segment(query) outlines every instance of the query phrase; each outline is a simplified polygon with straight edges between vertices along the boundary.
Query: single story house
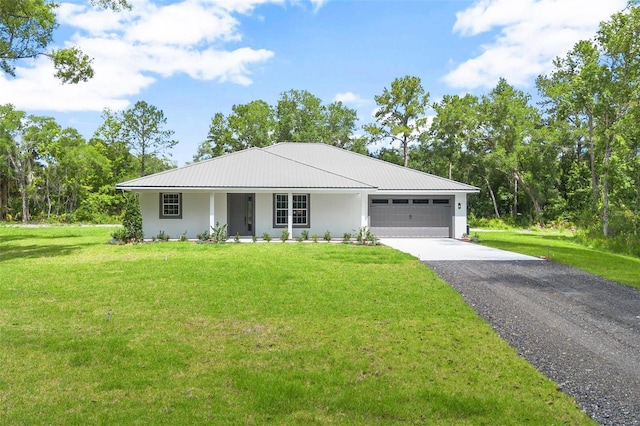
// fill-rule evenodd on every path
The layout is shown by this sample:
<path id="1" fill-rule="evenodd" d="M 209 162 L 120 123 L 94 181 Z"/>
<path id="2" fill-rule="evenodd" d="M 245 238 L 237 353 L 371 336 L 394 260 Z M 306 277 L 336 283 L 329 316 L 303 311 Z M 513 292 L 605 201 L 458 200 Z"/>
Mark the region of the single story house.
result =
<path id="1" fill-rule="evenodd" d="M 284 229 L 288 229 L 290 238 L 296 238 L 304 230 L 322 237 L 327 230 L 337 238 L 367 225 L 376 237 L 439 237 L 460 238 L 467 230 L 467 194 L 480 191 L 476 187 L 393 164 L 322 143 L 280 143 L 264 148 L 252 148 L 117 184 L 117 189 L 139 193 L 144 231 L 146 238 L 163 231 L 174 239 L 185 233 L 188 239 L 209 230 L 217 223 L 226 224 L 229 236 L 261 236 L 265 232 L 278 239 Z"/>

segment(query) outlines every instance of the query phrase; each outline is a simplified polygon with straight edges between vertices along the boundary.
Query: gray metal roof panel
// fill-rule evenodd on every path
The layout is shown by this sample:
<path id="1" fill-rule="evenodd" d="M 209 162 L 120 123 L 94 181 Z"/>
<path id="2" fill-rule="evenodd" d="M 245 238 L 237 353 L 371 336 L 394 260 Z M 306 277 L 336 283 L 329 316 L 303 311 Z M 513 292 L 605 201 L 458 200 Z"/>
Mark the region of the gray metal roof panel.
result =
<path id="1" fill-rule="evenodd" d="M 251 148 L 182 167 L 131 180 L 117 185 L 119 189 L 134 188 L 256 188 L 260 187 L 271 188 L 305 188 L 372 189 L 371 185 L 288 158 L 257 148 Z"/>
<path id="2" fill-rule="evenodd" d="M 287 142 L 269 146 L 263 149 L 278 155 L 343 176 L 347 178 L 367 183 L 381 190 L 425 190 L 448 191 L 477 192 L 478 188 L 473 186 L 401 166 L 325 144 L 319 143 L 295 143 Z"/>

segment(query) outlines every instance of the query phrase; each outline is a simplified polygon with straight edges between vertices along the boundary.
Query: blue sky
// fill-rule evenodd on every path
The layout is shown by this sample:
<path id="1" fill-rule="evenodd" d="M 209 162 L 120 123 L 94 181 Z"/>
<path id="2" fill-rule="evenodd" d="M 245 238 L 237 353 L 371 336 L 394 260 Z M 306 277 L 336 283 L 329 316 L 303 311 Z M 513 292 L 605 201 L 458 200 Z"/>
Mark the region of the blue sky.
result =
<path id="1" fill-rule="evenodd" d="M 32 114 L 54 116 L 61 125 L 75 127 L 88 139 L 101 123 L 102 109 L 123 110 L 141 99 L 163 110 L 179 144 L 172 150 L 172 158 L 179 166 L 192 159 L 200 142 L 206 138 L 211 118 L 216 112 L 229 113 L 233 105 L 262 99 L 273 105 L 285 90 L 306 89 L 327 103 L 339 100 L 358 111 L 361 125 L 370 122 L 375 108 L 374 98 L 398 76 L 418 76 L 434 102 L 446 94 L 487 93 L 501 76 L 518 88 L 535 95 L 534 77 L 549 71 L 552 58 L 564 55 L 578 40 L 593 37 L 599 22 L 625 7 L 626 0 L 296 0 L 132 0 L 133 11 L 115 14 L 90 8 L 85 0 L 61 1 L 58 13 L 61 24 L 56 39 L 57 46 L 76 44 L 94 58 L 95 79 L 75 86 L 62 85 L 52 77 L 52 66 L 45 58 L 18 63 L 17 77 L 0 76 L 0 103 L 9 103 Z"/>

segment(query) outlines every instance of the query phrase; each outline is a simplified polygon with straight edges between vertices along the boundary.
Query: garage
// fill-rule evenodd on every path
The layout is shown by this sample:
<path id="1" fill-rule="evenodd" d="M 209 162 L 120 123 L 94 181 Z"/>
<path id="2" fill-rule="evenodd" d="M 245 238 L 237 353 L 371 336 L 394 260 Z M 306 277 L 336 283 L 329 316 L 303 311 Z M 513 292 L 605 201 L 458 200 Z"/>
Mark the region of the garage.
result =
<path id="1" fill-rule="evenodd" d="M 369 208 L 370 230 L 378 237 L 420 237 L 447 238 L 452 237 L 453 201 L 451 197 L 406 196 L 370 196 L 369 201 Z"/>

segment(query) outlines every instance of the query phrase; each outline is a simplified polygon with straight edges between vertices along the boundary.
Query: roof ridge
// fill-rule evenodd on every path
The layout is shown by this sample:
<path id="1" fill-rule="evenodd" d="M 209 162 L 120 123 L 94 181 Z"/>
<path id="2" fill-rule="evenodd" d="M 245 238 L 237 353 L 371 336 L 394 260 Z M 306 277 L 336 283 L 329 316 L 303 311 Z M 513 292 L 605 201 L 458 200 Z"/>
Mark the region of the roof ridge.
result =
<path id="1" fill-rule="evenodd" d="M 326 170 L 316 166 L 311 165 L 305 162 L 299 161 L 270 151 L 265 148 L 269 147 L 258 148 L 266 153 L 295 163 L 300 164 L 313 169 L 345 179 L 354 182 L 364 185 L 370 188 L 377 188 L 377 187 L 368 183 L 357 180 L 337 173 Z M 283 143 L 301 143 L 299 142 L 282 142 L 277 144 L 271 145 L 272 146 L 277 145 Z"/>
<path id="2" fill-rule="evenodd" d="M 333 149 L 342 151 L 347 154 L 361 157 L 398 168 L 402 170 L 405 170 L 428 176 L 440 180 L 468 186 L 470 188 L 479 189 L 474 186 L 430 173 L 393 163 L 377 158 L 362 154 L 332 145 L 320 142 L 281 142 L 262 148 L 265 149 L 278 145 L 291 144 L 291 145 L 304 143 L 313 144 L 319 146 L 323 145 Z"/>

